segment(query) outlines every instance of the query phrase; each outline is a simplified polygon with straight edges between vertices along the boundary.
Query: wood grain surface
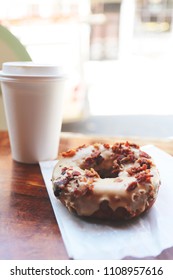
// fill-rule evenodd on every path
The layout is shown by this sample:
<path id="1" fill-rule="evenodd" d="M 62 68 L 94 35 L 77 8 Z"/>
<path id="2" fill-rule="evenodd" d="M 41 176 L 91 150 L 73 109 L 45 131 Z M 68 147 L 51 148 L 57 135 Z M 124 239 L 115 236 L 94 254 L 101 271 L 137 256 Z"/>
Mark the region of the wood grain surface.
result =
<path id="1" fill-rule="evenodd" d="M 48 196 L 40 170 L 39 165 L 30 165 L 17 163 L 11 159 L 10 147 L 7 133 L 3 132 L 0 132 L 0 196 L 1 200 L 0 207 L 0 259 L 66 259 L 68 258 L 54 215 Z"/>
<path id="2" fill-rule="evenodd" d="M 38 164 L 31 165 L 18 163 L 12 160 L 11 155 L 9 140 L 7 132 L 0 132 L 0 211 L 0 259 L 8 260 L 19 259 L 32 259 L 69 259 L 63 243 L 62 239 L 44 183 Z M 173 141 L 169 140 L 130 138 L 126 139 L 120 138 L 105 138 L 94 136 L 86 136 L 82 134 L 62 133 L 60 143 L 59 151 L 61 152 L 73 147 L 86 143 L 101 142 L 107 142 L 112 143 L 116 141 L 127 140 L 137 143 L 141 145 L 148 144 L 154 144 L 158 147 L 173 155 Z M 156 258 L 160 259 L 173 259 L 173 249 L 171 247 Z"/>

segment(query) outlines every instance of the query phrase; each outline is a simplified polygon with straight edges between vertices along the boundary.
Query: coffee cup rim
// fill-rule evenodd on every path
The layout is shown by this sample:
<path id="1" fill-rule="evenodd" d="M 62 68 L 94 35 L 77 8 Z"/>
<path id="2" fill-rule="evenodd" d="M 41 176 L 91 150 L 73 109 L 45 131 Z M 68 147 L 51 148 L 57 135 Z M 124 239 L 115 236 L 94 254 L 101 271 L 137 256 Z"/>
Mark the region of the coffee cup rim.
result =
<path id="1" fill-rule="evenodd" d="M 15 77 L 13 78 L 22 77 L 32 77 L 32 78 L 36 77 L 43 78 L 47 77 L 52 78 L 62 78 L 66 77 L 66 75 L 62 66 L 58 65 L 41 63 L 27 62 L 6 62 L 2 64 L 2 69 L 0 72 L 0 76 L 3 77 Z"/>

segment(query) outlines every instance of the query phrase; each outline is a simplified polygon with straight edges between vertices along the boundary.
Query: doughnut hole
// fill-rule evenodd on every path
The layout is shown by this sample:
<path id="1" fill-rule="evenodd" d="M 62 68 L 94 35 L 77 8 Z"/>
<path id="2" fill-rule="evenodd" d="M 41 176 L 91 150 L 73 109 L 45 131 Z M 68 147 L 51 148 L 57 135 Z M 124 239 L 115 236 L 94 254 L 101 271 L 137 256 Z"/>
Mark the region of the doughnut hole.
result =
<path id="1" fill-rule="evenodd" d="M 102 179 L 107 178 L 114 178 L 118 177 L 119 172 L 121 171 L 121 167 L 115 160 L 109 159 L 100 158 L 101 156 L 99 157 L 99 162 L 98 159 L 94 158 L 87 158 L 80 166 L 81 169 L 86 170 L 84 169 L 89 169 L 93 168 L 98 174 Z"/>

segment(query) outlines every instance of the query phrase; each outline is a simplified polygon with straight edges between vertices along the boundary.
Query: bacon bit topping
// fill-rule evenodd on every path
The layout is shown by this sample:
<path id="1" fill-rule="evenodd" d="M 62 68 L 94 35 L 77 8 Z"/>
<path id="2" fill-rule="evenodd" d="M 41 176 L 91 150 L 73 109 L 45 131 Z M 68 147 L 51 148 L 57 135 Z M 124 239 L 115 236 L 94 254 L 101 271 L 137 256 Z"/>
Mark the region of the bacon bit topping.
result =
<path id="1" fill-rule="evenodd" d="M 88 145 L 84 144 L 80 146 L 75 150 L 77 151 L 81 149 L 88 147 L 86 146 Z"/>
<path id="2" fill-rule="evenodd" d="M 137 186 L 137 182 L 135 181 L 133 182 L 131 182 L 128 186 L 126 190 L 127 191 L 129 192 L 134 190 Z"/>
<path id="3" fill-rule="evenodd" d="M 94 146 L 94 148 L 98 150 L 100 147 L 101 146 L 97 143 L 96 143 L 92 145 Z"/>
<path id="4" fill-rule="evenodd" d="M 150 183 L 151 181 L 151 177 L 153 177 L 153 175 L 145 171 L 144 172 L 138 173 L 135 177 L 139 183 L 143 182 L 144 183 Z"/>
<path id="5" fill-rule="evenodd" d="M 152 164 L 151 160 L 150 160 L 146 158 L 140 158 L 136 161 L 141 165 L 139 166 L 147 165 L 147 169 L 150 169 Z"/>
<path id="6" fill-rule="evenodd" d="M 91 157 L 95 159 L 96 157 L 96 159 L 100 156 L 101 152 L 99 151 L 93 151 L 91 155 Z"/>
<path id="7" fill-rule="evenodd" d="M 61 171 L 61 175 L 64 175 L 68 169 L 67 167 L 63 167 Z"/>
<path id="8" fill-rule="evenodd" d="M 125 144 L 121 143 L 115 143 L 112 148 L 112 150 L 114 154 L 115 159 L 116 159 L 119 164 L 132 163 L 134 163 L 136 159 L 134 152 L 130 149 L 130 145 L 127 141 Z"/>
<path id="9" fill-rule="evenodd" d="M 139 149 L 139 145 L 138 145 L 134 143 L 130 143 L 127 141 L 126 140 L 125 146 L 129 147 L 129 146 L 134 148 Z"/>
<path id="10" fill-rule="evenodd" d="M 127 140 L 124 144 L 124 142 L 119 143 L 115 143 L 112 147 L 113 152 L 119 151 L 122 150 L 130 151 L 130 147 L 137 149 L 139 149 L 139 145 L 133 143 L 129 143 Z"/>
<path id="11" fill-rule="evenodd" d="M 136 159 L 133 153 L 127 156 L 122 158 L 120 161 L 121 164 L 127 163 L 131 163 L 135 162 Z"/>
<path id="12" fill-rule="evenodd" d="M 117 169 L 113 170 L 110 172 L 110 176 L 108 172 L 108 176 L 106 177 L 112 177 L 110 178 L 114 177 L 113 178 L 117 177 L 120 170 L 115 170 Z"/>
<path id="13" fill-rule="evenodd" d="M 112 170 L 113 173 L 118 172 L 118 173 L 122 170 L 121 165 L 118 164 L 116 159 L 115 161 L 114 159 L 113 164 L 113 172 Z"/>
<path id="14" fill-rule="evenodd" d="M 72 179 L 73 179 L 72 174 L 73 173 L 68 171 L 67 174 L 67 176 L 69 180 Z"/>
<path id="15" fill-rule="evenodd" d="M 85 177 L 81 177 L 80 182 L 82 182 L 86 183 L 87 182 L 87 178 Z"/>
<path id="16" fill-rule="evenodd" d="M 72 149 L 70 150 L 69 150 L 65 152 L 62 153 L 62 156 L 65 157 L 72 157 L 76 154 L 76 150 Z"/>
<path id="17" fill-rule="evenodd" d="M 115 157 L 118 163 L 121 164 L 130 163 L 134 163 L 136 159 L 133 152 L 127 155 L 126 156 L 124 151 L 123 150 L 121 154 L 117 154 Z"/>
<path id="18" fill-rule="evenodd" d="M 149 158 L 147 159 L 152 158 L 145 152 L 140 150 L 140 154 L 139 152 L 140 157 Z"/>
<path id="19" fill-rule="evenodd" d="M 103 145 L 105 149 L 110 149 L 110 145 L 106 143 L 104 144 Z"/>
<path id="20" fill-rule="evenodd" d="M 74 196 L 77 197 L 87 195 L 89 195 L 93 192 L 94 186 L 93 184 L 88 184 L 84 186 L 79 188 L 75 188 L 74 191 Z"/>
<path id="21" fill-rule="evenodd" d="M 120 165 L 116 163 L 114 163 L 113 168 L 110 172 L 110 175 L 112 178 L 111 174 L 114 176 L 112 177 L 117 177 L 120 171 L 122 170 L 121 165 Z"/>
<path id="22" fill-rule="evenodd" d="M 88 177 L 93 177 L 100 178 L 100 177 L 96 171 L 92 168 L 89 170 L 85 170 L 85 175 Z"/>
<path id="23" fill-rule="evenodd" d="M 126 141 L 124 145 L 127 147 L 131 146 L 130 145 L 128 141 Z"/>
<path id="24" fill-rule="evenodd" d="M 116 143 L 112 146 L 112 150 L 114 153 L 119 152 L 121 151 L 122 143 Z"/>
<path id="25" fill-rule="evenodd" d="M 98 165 L 105 159 L 101 156 L 101 152 L 97 151 L 94 151 L 91 155 L 91 156 L 85 159 L 85 162 L 86 168 L 92 166 Z"/>
<path id="26" fill-rule="evenodd" d="M 128 169 L 127 170 L 127 171 L 130 176 L 134 176 L 133 175 L 138 173 L 147 169 L 147 165 L 145 164 L 141 165 L 143 166 L 136 167 L 132 167 Z"/>
<path id="27" fill-rule="evenodd" d="M 78 171 L 73 171 L 72 174 L 72 176 L 80 176 L 82 174 Z"/>

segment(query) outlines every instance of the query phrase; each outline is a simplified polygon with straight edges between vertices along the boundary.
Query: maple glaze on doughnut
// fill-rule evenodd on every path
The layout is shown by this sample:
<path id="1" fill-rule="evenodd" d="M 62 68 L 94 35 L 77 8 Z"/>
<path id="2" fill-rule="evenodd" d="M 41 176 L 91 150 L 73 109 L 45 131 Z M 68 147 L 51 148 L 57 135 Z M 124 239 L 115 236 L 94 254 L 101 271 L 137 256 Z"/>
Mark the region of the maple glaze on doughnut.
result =
<path id="1" fill-rule="evenodd" d="M 80 216 L 114 220 L 129 219 L 138 216 L 147 210 L 152 206 L 156 199 L 160 184 L 160 179 L 158 171 L 151 157 L 146 153 L 139 149 L 138 145 L 127 142 L 123 142 L 112 145 L 99 143 L 92 145 L 84 145 L 66 152 L 62 153 L 61 159 L 59 160 L 54 169 L 52 178 L 54 194 L 67 208 L 70 211 L 75 213 Z"/>

